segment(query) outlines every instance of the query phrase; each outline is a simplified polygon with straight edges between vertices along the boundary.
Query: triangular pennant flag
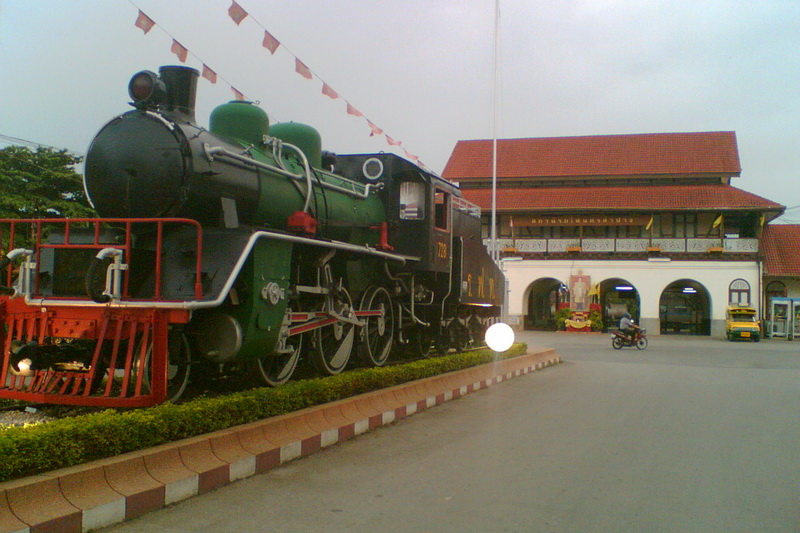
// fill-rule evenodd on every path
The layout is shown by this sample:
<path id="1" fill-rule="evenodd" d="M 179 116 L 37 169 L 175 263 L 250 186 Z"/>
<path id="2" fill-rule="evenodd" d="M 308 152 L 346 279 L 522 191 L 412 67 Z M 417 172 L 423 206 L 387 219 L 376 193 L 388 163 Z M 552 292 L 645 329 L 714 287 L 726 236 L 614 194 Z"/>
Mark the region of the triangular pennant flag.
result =
<path id="1" fill-rule="evenodd" d="M 379 128 L 371 122 L 372 121 L 367 120 L 369 126 L 371 130 L 370 136 L 379 135 L 383 134 L 383 130 Z"/>
<path id="2" fill-rule="evenodd" d="M 400 141 L 396 141 L 389 136 L 390 135 L 385 135 L 386 139 L 388 144 L 392 146 L 397 146 L 401 145 L 401 142 Z"/>
<path id="3" fill-rule="evenodd" d="M 347 105 L 347 113 L 354 116 L 358 117 L 362 117 L 363 115 L 361 112 L 354 107 L 348 102 Z"/>
<path id="4" fill-rule="evenodd" d="M 244 101 L 245 99 L 244 95 L 238 90 L 234 87 L 230 86 L 236 100 L 239 101 Z"/>
<path id="5" fill-rule="evenodd" d="M 416 156 L 408 152 L 407 150 L 403 149 L 404 152 L 407 158 L 415 162 L 417 162 L 419 158 Z M 512 219 L 512 228 L 513 226 L 513 217 Z"/>
<path id="6" fill-rule="evenodd" d="M 216 72 L 211 69 L 205 64 L 203 66 L 202 77 L 209 81 L 213 84 L 217 82 L 217 76 Z"/>
<path id="7" fill-rule="evenodd" d="M 236 1 L 232 1 L 232 3 L 228 10 L 228 13 L 231 19 L 238 25 L 245 19 L 248 15 L 247 11 L 242 8 Z"/>
<path id="8" fill-rule="evenodd" d="M 264 38 L 262 44 L 263 47 L 266 48 L 274 55 L 280 45 L 280 42 L 272 36 L 269 32 L 265 30 Z"/>
<path id="9" fill-rule="evenodd" d="M 312 79 L 312 74 L 310 70 L 303 62 L 296 58 L 295 61 L 296 65 L 295 69 L 297 73 L 309 80 Z"/>
<path id="10" fill-rule="evenodd" d="M 135 26 L 139 28 L 146 34 L 155 26 L 155 22 L 143 12 L 140 9 L 135 25 Z"/>
<path id="11" fill-rule="evenodd" d="M 337 93 L 329 86 L 325 83 L 323 81 L 322 94 L 327 96 L 333 99 L 338 99 L 339 97 L 338 93 Z"/>
<path id="12" fill-rule="evenodd" d="M 188 50 L 176 40 L 174 38 L 171 47 L 171 52 L 175 54 L 181 62 L 186 62 L 188 55 Z"/>

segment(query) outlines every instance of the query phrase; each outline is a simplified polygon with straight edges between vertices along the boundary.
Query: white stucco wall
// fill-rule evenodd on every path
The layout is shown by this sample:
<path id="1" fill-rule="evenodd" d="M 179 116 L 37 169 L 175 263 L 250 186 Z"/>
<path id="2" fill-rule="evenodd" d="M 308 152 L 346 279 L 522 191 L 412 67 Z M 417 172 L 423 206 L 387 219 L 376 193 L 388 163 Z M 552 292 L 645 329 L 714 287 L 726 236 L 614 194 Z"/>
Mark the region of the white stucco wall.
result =
<path id="1" fill-rule="evenodd" d="M 786 285 L 787 291 L 787 297 L 792 298 L 800 298 L 800 280 L 787 279 L 783 279 L 782 282 Z"/>
<path id="2" fill-rule="evenodd" d="M 576 275 L 580 272 L 591 277 L 591 283 L 596 284 L 607 279 L 616 278 L 624 279 L 637 289 L 640 300 L 640 320 L 643 326 L 650 328 L 652 333 L 658 333 L 660 297 L 665 288 L 673 282 L 683 279 L 689 279 L 701 284 L 707 289 L 710 299 L 712 327 L 712 335 L 724 334 L 725 309 L 728 303 L 728 292 L 731 282 L 737 279 L 744 279 L 750 284 L 752 305 L 760 309 L 759 296 L 762 292 L 758 262 L 706 261 L 581 261 L 519 260 L 515 261 L 501 261 L 509 284 L 508 314 L 513 317 L 526 314 L 527 298 L 531 284 L 540 278 L 555 278 L 568 285 L 570 275 Z"/>

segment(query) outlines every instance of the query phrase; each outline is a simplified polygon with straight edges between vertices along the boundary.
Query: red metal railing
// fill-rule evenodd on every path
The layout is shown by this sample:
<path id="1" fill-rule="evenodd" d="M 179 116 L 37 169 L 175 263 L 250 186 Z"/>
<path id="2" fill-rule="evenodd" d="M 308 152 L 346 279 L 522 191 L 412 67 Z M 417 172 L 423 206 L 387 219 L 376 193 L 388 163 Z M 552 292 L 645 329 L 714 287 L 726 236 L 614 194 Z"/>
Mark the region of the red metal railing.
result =
<path id="1" fill-rule="evenodd" d="M 141 218 L 135 219 L 113 218 L 104 218 L 92 219 L 82 218 L 80 219 L 0 219 L 0 245 L 5 253 L 17 247 L 19 243 L 33 248 L 37 266 L 33 289 L 34 294 L 39 294 L 40 284 L 38 269 L 41 259 L 41 250 L 46 249 L 77 249 L 100 250 L 104 248 L 111 247 L 123 250 L 125 262 L 131 263 L 133 254 L 132 236 L 135 228 L 140 231 L 150 224 L 156 233 L 154 276 L 155 284 L 153 300 L 162 300 L 161 288 L 164 227 L 182 225 L 194 227 L 196 234 L 195 299 L 200 300 L 203 292 L 201 280 L 202 258 L 202 228 L 197 221 L 183 218 Z M 71 242 L 76 225 L 83 225 L 94 229 L 92 242 Z M 63 243 L 42 243 L 45 228 L 56 229 L 63 226 Z M 111 242 L 108 238 L 104 238 L 103 230 L 118 230 L 124 228 L 124 242 Z M 124 273 L 123 298 L 129 297 L 130 270 Z M 24 237 L 18 237 L 19 227 L 26 227 L 34 242 L 29 244 L 24 241 Z M 8 266 L 5 278 L 7 287 L 11 283 L 13 272 L 13 265 Z M 8 227 L 8 242 L 4 238 L 4 227 Z"/>
<path id="2" fill-rule="evenodd" d="M 3 302 L 5 328 L 1 335 L 3 348 L 2 367 L 0 371 L 0 397 L 35 402 L 114 407 L 139 407 L 161 403 L 167 398 L 167 334 L 170 323 L 186 323 L 189 313 L 159 309 L 116 309 L 97 307 L 61 307 L 50 310 L 36 309 L 16 299 Z M 36 369 L 22 375 L 12 367 L 14 340 L 18 345 L 33 342 L 43 344 L 55 338 L 63 342 L 84 339 L 96 340 L 87 365 L 81 369 L 62 369 L 56 368 Z"/>
<path id="3" fill-rule="evenodd" d="M 168 219 L 42 219 L 28 220 L 0 219 L 0 245 L 4 254 L 22 246 L 33 250 L 36 266 L 31 286 L 31 300 L 0 294 L 0 345 L 3 351 L 0 361 L 0 397 L 34 402 L 115 407 L 136 407 L 159 404 L 167 398 L 168 334 L 170 324 L 187 324 L 190 314 L 189 310 L 169 306 L 171 300 L 165 300 L 162 289 L 165 229 L 174 226 L 190 226 L 196 231 L 196 253 L 194 295 L 195 301 L 202 299 L 202 228 L 195 220 L 172 218 Z M 71 249 L 100 250 L 110 248 L 122 249 L 124 261 L 130 265 L 135 253 L 133 235 L 138 232 L 152 232 L 155 236 L 153 269 L 154 287 L 151 295 L 137 294 L 135 300 L 130 295 L 130 270 L 125 270 L 122 293 L 119 301 L 99 306 L 87 296 L 41 296 L 40 274 L 42 249 Z M 34 351 L 40 346 L 57 347 L 85 341 L 94 342 L 86 350 L 84 360 L 78 364 L 34 365 L 29 371 L 22 372 L 14 350 L 31 343 Z M 11 264 L 2 278 L 7 286 L 11 286 L 15 265 Z M 46 231 L 59 231 L 58 242 L 43 242 Z M 137 306 L 125 306 L 126 301 L 135 301 Z M 108 237 L 116 231 L 119 238 Z"/>

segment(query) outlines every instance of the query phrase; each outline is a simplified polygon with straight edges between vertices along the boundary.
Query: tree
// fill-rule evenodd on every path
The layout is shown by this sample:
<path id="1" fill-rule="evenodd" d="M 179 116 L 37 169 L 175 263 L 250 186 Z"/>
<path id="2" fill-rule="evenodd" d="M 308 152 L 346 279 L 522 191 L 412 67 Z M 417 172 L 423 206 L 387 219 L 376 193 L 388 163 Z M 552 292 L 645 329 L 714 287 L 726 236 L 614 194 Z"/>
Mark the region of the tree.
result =
<path id="1" fill-rule="evenodd" d="M 40 147 L 35 151 L 19 146 L 10 146 L 0 150 L 0 218 L 82 218 L 95 217 L 96 213 L 90 206 L 80 176 L 72 167 L 81 162 L 81 158 L 70 154 L 66 151 Z"/>

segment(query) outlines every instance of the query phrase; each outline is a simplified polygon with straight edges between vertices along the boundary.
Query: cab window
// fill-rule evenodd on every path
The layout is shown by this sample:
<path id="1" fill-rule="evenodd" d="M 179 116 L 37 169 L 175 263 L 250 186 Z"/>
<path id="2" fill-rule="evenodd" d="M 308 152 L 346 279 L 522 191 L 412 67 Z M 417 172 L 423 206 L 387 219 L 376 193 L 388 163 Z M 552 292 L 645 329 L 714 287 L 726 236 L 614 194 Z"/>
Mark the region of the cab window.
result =
<path id="1" fill-rule="evenodd" d="M 416 182 L 402 182 L 400 188 L 400 220 L 419 220 L 424 218 L 425 208 L 425 188 L 424 183 Z"/>
<path id="2" fill-rule="evenodd" d="M 449 230 L 450 194 L 440 190 L 437 190 L 435 194 L 435 228 L 443 230 Z"/>

